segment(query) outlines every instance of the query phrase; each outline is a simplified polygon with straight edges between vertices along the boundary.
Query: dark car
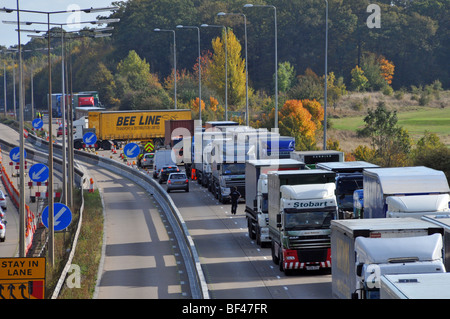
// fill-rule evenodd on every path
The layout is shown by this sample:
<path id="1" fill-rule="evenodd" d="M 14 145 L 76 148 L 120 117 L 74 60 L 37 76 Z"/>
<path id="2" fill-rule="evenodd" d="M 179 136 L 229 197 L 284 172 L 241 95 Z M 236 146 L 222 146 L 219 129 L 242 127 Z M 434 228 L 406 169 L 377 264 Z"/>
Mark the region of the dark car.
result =
<path id="1" fill-rule="evenodd" d="M 177 173 L 171 173 L 168 178 L 167 183 L 167 190 L 168 194 L 171 190 L 184 190 L 185 192 L 189 192 L 189 181 L 185 173 L 183 172 L 179 172 Z"/>
<path id="2" fill-rule="evenodd" d="M 159 183 L 161 184 L 167 181 L 168 178 L 171 173 L 174 173 L 179 172 L 179 168 L 175 165 L 171 165 L 169 166 L 163 166 L 160 172 L 159 177 Z"/>

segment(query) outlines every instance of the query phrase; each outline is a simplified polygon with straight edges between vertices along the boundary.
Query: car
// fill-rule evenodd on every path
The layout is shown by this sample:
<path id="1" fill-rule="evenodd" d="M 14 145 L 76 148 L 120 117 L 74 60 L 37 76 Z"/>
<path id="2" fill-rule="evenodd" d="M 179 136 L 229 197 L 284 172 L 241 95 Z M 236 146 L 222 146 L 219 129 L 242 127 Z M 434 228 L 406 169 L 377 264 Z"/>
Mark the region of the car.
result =
<path id="1" fill-rule="evenodd" d="M 189 181 L 185 173 L 183 172 L 178 172 L 176 173 L 171 173 L 168 178 L 167 181 L 167 190 L 168 194 L 171 190 L 185 190 L 185 192 L 189 192 Z"/>
<path id="2" fill-rule="evenodd" d="M 4 210 L 6 211 L 7 209 L 7 199 L 6 201 L 7 194 L 5 193 L 1 190 L 0 191 L 0 207 Z"/>
<path id="3" fill-rule="evenodd" d="M 0 242 L 4 242 L 6 238 L 6 221 L 2 220 L 0 220 Z"/>
<path id="4" fill-rule="evenodd" d="M 0 221 L 6 221 L 6 214 L 0 206 Z"/>
<path id="5" fill-rule="evenodd" d="M 140 167 L 145 168 L 153 166 L 153 163 L 154 153 L 145 153 L 142 157 L 139 162 Z"/>
<path id="6" fill-rule="evenodd" d="M 163 166 L 159 174 L 159 183 L 161 184 L 167 181 L 170 174 L 171 173 L 179 172 L 179 168 L 175 165 L 170 165 L 168 166 Z"/>
<path id="7" fill-rule="evenodd" d="M 62 126 L 59 126 L 57 132 L 57 137 L 62 136 L 63 134 Z M 68 135 L 68 131 L 66 126 L 66 135 Z"/>

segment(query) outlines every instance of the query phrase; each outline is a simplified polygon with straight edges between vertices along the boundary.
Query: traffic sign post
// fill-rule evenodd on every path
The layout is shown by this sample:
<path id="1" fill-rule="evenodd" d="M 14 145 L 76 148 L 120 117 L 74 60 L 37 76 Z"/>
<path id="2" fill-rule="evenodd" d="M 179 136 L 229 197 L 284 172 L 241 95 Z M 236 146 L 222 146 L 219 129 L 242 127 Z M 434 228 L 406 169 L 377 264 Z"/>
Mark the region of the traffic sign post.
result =
<path id="1" fill-rule="evenodd" d="M 127 157 L 128 158 L 135 158 L 139 155 L 140 151 L 139 145 L 135 143 L 128 143 L 124 148 L 123 152 Z"/>
<path id="2" fill-rule="evenodd" d="M 61 203 L 54 203 L 53 207 L 54 219 L 54 230 L 59 231 L 63 230 L 69 226 L 72 220 L 72 214 L 69 208 L 65 205 Z M 46 206 L 43 211 L 41 216 L 42 222 L 46 228 L 49 228 L 49 221 L 48 223 L 49 215 L 49 208 L 50 207 Z"/>
<path id="3" fill-rule="evenodd" d="M 44 182 L 48 179 L 49 175 L 49 170 L 47 166 L 44 164 L 39 163 L 32 165 L 29 171 L 29 175 L 32 181 L 37 182 Z"/>
<path id="4" fill-rule="evenodd" d="M 32 121 L 32 125 L 33 129 L 38 130 L 42 129 L 42 128 L 44 124 L 42 119 L 37 118 Z"/>
<path id="5" fill-rule="evenodd" d="M 88 132 L 83 135 L 83 142 L 88 146 L 92 146 L 96 143 L 97 139 L 96 134 L 92 132 Z"/>
<path id="6" fill-rule="evenodd" d="M 0 258 L 0 299 L 45 299 L 45 274 L 46 260 L 44 257 L 30 258 L 23 257 L 21 258 Z"/>
<path id="7" fill-rule="evenodd" d="M 10 151 L 9 155 L 12 161 L 18 163 L 20 162 L 20 147 L 15 147 Z M 24 155 L 25 159 L 27 157 L 25 148 L 24 151 Z"/>

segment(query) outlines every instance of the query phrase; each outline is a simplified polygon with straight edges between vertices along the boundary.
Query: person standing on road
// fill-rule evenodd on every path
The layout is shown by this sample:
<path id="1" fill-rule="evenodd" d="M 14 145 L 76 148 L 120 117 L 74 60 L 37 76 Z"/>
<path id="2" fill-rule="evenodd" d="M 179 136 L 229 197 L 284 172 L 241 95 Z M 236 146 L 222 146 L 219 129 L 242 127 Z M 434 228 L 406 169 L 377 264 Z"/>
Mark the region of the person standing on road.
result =
<path id="1" fill-rule="evenodd" d="M 233 187 L 231 193 L 230 192 L 231 202 L 231 212 L 234 216 L 236 213 L 237 208 L 238 204 L 238 201 L 241 196 L 241 195 L 238 191 L 236 187 Z"/>

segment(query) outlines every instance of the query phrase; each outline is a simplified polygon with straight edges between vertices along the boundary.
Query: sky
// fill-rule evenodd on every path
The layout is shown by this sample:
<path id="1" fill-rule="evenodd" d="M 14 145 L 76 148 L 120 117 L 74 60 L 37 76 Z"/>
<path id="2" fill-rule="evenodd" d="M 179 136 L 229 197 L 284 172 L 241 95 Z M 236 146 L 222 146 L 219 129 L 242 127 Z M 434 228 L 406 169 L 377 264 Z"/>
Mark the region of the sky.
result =
<path id="1" fill-rule="evenodd" d="M 74 9 L 99 8 L 110 7 L 113 0 L 24 0 L 19 0 L 19 10 L 33 10 L 47 12 L 70 10 Z M 0 12 L 0 44 L 9 47 L 18 44 L 17 24 L 13 25 L 3 23 L 3 21 L 17 21 L 17 11 L 10 13 Z M 50 15 L 50 23 L 56 23 L 79 22 L 96 20 L 97 16 L 109 16 L 112 12 L 108 11 L 94 13 L 88 14 L 83 12 L 79 13 L 63 13 Z M 28 13 L 22 12 L 20 15 L 20 22 L 47 22 L 47 14 Z M 17 0 L 0 0 L 0 8 L 6 8 L 17 9 Z M 48 26 L 37 24 L 32 26 L 21 26 L 21 29 L 46 30 Z M 21 44 L 27 44 L 31 39 L 28 35 L 29 33 L 21 32 Z M 76 31 L 85 26 L 81 23 L 81 27 L 70 29 L 71 25 L 63 28 L 68 31 Z"/>

